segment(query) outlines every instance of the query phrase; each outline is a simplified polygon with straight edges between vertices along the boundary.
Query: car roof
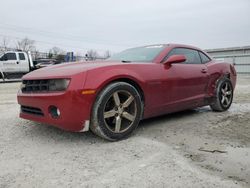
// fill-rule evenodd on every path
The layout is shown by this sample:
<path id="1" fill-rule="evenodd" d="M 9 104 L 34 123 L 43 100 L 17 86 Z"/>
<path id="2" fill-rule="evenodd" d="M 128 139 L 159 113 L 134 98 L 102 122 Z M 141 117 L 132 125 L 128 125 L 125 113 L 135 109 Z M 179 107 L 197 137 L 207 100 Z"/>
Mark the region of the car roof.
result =
<path id="1" fill-rule="evenodd" d="M 190 45 L 181 44 L 173 43 L 168 43 L 164 44 L 155 44 L 140 46 L 138 48 L 143 47 L 147 47 L 158 46 L 162 46 L 166 48 L 174 48 L 178 47 L 185 48 L 195 49 L 196 50 L 203 51 L 203 50 L 194 46 Z M 134 47 L 136 48 L 138 47 Z M 133 49 L 132 47 L 131 49 Z"/>
<path id="2" fill-rule="evenodd" d="M 174 47 L 175 48 L 176 47 L 189 48 L 198 50 L 203 51 L 201 49 L 191 45 L 179 44 L 174 43 L 170 43 L 166 45 L 169 47 Z"/>

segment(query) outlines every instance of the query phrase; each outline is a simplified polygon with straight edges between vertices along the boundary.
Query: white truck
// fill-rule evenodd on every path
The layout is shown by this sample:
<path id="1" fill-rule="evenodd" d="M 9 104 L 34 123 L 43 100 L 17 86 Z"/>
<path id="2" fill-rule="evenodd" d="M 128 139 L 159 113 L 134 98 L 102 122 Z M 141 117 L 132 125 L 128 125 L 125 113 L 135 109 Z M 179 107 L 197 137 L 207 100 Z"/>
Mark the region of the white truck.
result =
<path id="1" fill-rule="evenodd" d="M 19 77 L 31 71 L 35 68 L 33 62 L 32 57 L 30 52 L 27 53 L 22 51 L 9 51 L 0 55 L 0 79 L 3 78 L 1 79 L 5 80 L 5 78 L 21 78 Z"/>

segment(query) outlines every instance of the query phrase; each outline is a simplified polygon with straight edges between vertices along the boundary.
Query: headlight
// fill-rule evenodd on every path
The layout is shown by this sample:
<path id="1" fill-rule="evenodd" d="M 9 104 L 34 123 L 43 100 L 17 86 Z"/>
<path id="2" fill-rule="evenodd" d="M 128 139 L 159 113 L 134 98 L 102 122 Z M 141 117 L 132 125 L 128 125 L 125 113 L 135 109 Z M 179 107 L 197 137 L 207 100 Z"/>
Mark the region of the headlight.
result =
<path id="1" fill-rule="evenodd" d="M 49 91 L 62 91 L 66 90 L 70 82 L 70 79 L 56 79 L 52 80 L 49 80 L 49 84 L 48 82 L 49 87 Z"/>

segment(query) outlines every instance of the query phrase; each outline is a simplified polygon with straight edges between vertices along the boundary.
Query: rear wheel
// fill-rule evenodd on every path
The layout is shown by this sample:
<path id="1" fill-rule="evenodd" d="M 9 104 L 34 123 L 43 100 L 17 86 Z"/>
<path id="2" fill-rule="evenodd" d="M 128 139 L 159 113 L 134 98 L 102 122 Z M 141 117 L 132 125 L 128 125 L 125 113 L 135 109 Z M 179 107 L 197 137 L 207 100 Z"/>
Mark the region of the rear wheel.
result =
<path id="1" fill-rule="evenodd" d="M 216 90 L 216 98 L 214 103 L 210 105 L 211 109 L 215 111 L 221 111 L 219 112 L 225 111 L 230 108 L 233 98 L 233 87 L 231 82 L 230 79 L 226 78 L 223 78 L 218 82 Z"/>
<path id="2" fill-rule="evenodd" d="M 90 129 L 96 134 L 106 139 L 113 141 L 122 139 L 128 136 L 138 125 L 142 115 L 142 110 L 143 108 L 140 95 L 136 89 L 131 85 L 127 83 L 123 82 L 117 82 L 109 85 L 104 89 L 101 92 L 98 96 L 94 105 L 92 112 Z"/>

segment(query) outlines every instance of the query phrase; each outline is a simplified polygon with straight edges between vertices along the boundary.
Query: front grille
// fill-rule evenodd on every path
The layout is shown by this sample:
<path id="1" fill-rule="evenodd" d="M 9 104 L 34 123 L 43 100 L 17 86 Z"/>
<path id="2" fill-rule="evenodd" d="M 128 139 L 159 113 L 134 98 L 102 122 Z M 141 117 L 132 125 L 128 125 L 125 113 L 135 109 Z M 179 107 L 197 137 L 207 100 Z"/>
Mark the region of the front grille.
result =
<path id="1" fill-rule="evenodd" d="M 31 114 L 40 116 L 44 116 L 44 115 L 41 109 L 32 107 L 25 106 L 21 106 L 21 112 Z"/>
<path id="2" fill-rule="evenodd" d="M 49 80 L 23 80 L 22 83 L 22 89 L 21 89 L 23 93 L 36 92 L 47 92 L 49 89 Z"/>

